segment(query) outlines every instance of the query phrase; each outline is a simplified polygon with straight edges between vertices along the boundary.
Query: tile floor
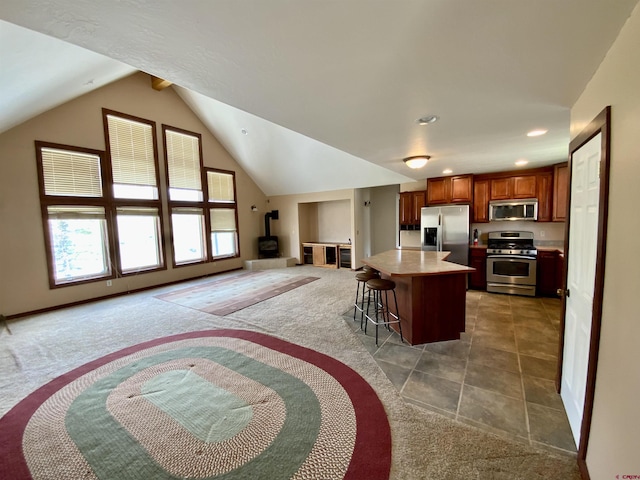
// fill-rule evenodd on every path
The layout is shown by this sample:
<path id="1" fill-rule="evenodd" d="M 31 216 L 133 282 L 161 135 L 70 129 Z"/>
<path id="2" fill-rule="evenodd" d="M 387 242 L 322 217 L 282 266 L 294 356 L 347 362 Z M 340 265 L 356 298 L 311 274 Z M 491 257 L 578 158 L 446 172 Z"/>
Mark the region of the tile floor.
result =
<path id="1" fill-rule="evenodd" d="M 466 330 L 459 340 L 412 346 L 401 344 L 399 335 L 380 327 L 379 348 L 375 344 L 375 328 L 370 324 L 365 335 L 358 322 L 353 322 L 353 311 L 345 314 L 345 319 L 407 402 L 488 431 L 557 452 L 575 454 L 576 448 L 561 400 L 555 389 L 560 308 L 560 300 L 549 298 L 533 298 L 489 293 L 470 290 L 467 295 Z"/>

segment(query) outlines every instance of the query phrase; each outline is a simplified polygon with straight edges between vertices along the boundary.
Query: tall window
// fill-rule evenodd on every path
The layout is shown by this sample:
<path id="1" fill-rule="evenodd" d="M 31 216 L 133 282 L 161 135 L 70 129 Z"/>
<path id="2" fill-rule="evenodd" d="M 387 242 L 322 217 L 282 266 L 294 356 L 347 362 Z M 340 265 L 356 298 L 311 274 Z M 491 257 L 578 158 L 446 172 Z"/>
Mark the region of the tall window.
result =
<path id="1" fill-rule="evenodd" d="M 207 169 L 206 174 L 208 190 L 208 199 L 210 223 L 210 243 L 213 258 L 239 256 L 238 244 L 237 211 L 235 180 L 235 172 L 213 169 Z"/>
<path id="2" fill-rule="evenodd" d="M 125 274 L 164 268 L 161 228 L 161 207 L 158 185 L 158 168 L 155 126 L 154 122 L 103 109 L 108 152 L 111 163 L 111 192 L 116 221 L 116 230 L 120 273 Z"/>
<path id="3" fill-rule="evenodd" d="M 174 265 L 185 265 L 207 261 L 205 235 L 204 196 L 202 186 L 202 163 L 201 138 L 199 134 L 164 125 L 162 129 L 165 148 L 169 204 L 171 212 L 172 242 Z"/>
<path id="4" fill-rule="evenodd" d="M 103 169 L 104 165 L 103 152 L 41 142 L 36 142 L 36 147 L 44 231 L 50 274 L 50 283 L 52 287 L 98 279 L 112 277 L 111 256 L 108 239 L 107 214 L 107 202 L 104 195 Z"/>

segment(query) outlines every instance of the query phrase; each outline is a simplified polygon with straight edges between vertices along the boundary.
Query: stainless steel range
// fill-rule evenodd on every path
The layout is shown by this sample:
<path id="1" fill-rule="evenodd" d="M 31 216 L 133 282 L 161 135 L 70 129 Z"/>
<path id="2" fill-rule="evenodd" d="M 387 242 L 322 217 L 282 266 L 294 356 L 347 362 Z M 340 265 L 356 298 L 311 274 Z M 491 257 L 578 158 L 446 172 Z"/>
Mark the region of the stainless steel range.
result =
<path id="1" fill-rule="evenodd" d="M 536 296 L 536 283 L 537 251 L 533 243 L 533 233 L 524 231 L 499 231 L 497 232 L 489 232 L 488 236 L 487 259 L 487 291 L 491 292 L 531 296 Z"/>

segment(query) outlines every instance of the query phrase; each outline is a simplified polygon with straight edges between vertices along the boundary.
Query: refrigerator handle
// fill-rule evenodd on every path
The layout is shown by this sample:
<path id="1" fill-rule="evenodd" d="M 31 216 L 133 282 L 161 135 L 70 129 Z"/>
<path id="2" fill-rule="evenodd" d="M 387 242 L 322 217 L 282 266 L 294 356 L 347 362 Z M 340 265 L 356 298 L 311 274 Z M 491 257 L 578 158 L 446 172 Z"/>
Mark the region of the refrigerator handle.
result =
<path id="1" fill-rule="evenodd" d="M 442 215 L 440 212 L 438 215 L 438 220 L 437 241 L 437 246 L 436 250 L 440 252 L 441 252 L 443 247 L 442 242 L 442 227 L 443 229 L 442 222 Z"/>

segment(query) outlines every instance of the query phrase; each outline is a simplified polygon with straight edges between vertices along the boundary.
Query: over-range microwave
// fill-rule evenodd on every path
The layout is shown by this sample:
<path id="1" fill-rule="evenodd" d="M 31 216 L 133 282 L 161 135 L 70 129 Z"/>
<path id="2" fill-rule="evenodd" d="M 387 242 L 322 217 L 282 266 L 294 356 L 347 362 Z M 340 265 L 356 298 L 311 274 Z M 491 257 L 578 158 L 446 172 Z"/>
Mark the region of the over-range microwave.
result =
<path id="1" fill-rule="evenodd" d="M 538 201 L 535 199 L 511 200 L 507 200 L 493 201 L 489 202 L 489 221 L 505 221 L 526 220 L 533 221 L 537 220 L 538 212 Z"/>

